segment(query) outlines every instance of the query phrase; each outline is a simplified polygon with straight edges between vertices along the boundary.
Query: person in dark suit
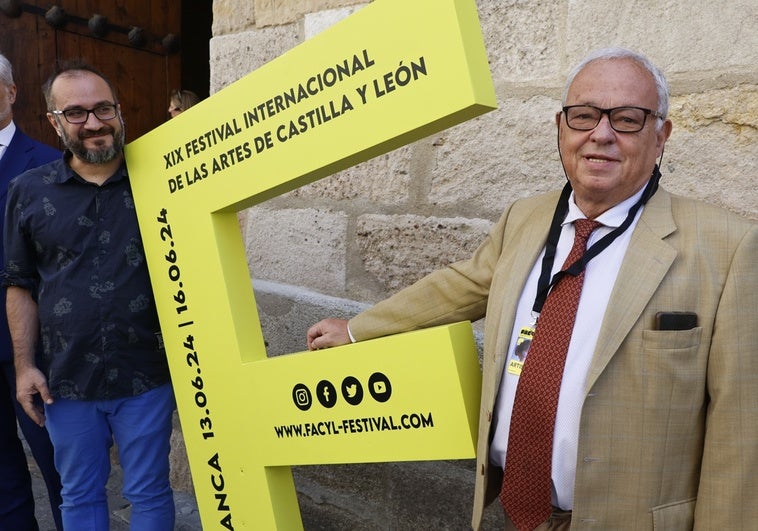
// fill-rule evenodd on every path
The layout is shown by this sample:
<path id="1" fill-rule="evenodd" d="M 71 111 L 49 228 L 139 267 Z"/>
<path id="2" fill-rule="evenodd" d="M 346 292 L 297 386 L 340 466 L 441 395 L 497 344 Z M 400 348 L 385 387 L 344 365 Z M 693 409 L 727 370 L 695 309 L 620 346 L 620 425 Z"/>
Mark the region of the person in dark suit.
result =
<path id="1" fill-rule="evenodd" d="M 472 257 L 433 273 L 349 320 L 326 319 L 312 326 L 307 335 L 310 350 L 463 320 L 475 320 L 485 317 L 483 373 L 472 528 L 480 529 L 483 507 L 499 497 L 506 513 L 506 530 L 620 529 L 683 531 L 695 529 L 756 529 L 753 505 L 758 489 L 758 224 L 720 208 L 673 194 L 658 186 L 660 161 L 673 124 L 668 118 L 668 87 L 662 72 L 645 57 L 630 50 L 616 48 L 593 51 L 568 76 L 561 108 L 555 115 L 560 156 L 568 182 L 562 193 L 552 192 L 514 201 Z M 566 319 L 568 305 L 550 304 L 568 277 L 584 277 L 572 320 Z M 555 380 L 537 371 L 550 364 L 557 366 L 558 396 L 551 408 L 519 408 L 522 403 L 533 404 Z M 568 259 L 572 239 L 597 221 L 582 259 Z M 562 359 L 544 357 L 550 339 L 563 339 Z M 526 441 L 549 440 L 548 450 L 535 459 Z M 564 315 L 569 337 L 554 332 L 560 328 L 546 318 Z M 520 337 L 535 332 L 528 353 L 517 348 Z M 517 487 L 528 482 L 540 487 L 528 498 Z M 547 474 L 533 474 L 535 460 L 547 465 Z"/>
<path id="2" fill-rule="evenodd" d="M 16 386 L 11 341 L 5 311 L 6 288 L 0 289 L 2 300 L 0 307 L 0 378 L 0 530 L 28 531 L 38 529 L 35 515 L 31 479 L 24 450 L 18 435 L 18 423 L 39 467 L 47 487 L 53 517 L 58 530 L 62 530 L 60 511 L 60 479 L 53 462 L 53 448 L 46 429 L 35 424 L 23 411 L 16 399 Z M 13 122 L 12 106 L 16 99 L 17 89 L 13 79 L 12 67 L 7 58 L 0 54 L 0 213 L 5 211 L 7 196 L 7 187 L 10 180 L 27 170 L 62 157 L 61 151 L 29 138 Z M 0 245 L 0 258 L 4 264 L 4 251 Z M 4 218 L 0 215 L 0 233 Z"/>

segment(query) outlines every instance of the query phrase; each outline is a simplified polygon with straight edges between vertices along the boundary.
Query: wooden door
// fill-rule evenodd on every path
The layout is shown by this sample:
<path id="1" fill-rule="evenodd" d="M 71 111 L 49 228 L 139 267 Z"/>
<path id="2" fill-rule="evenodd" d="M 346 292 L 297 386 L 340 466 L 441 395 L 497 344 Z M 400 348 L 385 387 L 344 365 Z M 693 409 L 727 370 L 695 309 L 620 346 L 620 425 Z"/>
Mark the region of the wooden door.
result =
<path id="1" fill-rule="evenodd" d="M 57 138 L 45 116 L 46 110 L 40 87 L 59 61 L 82 58 L 103 72 L 115 87 L 126 125 L 127 141 L 131 141 L 167 120 L 168 95 L 171 89 L 180 87 L 181 73 L 181 0 L 60 0 L 53 5 L 47 0 L 33 0 L 28 2 L 6 1 L 0 4 L 0 51 L 12 62 L 19 95 L 13 110 L 15 121 L 28 135 L 54 146 L 58 145 Z"/>

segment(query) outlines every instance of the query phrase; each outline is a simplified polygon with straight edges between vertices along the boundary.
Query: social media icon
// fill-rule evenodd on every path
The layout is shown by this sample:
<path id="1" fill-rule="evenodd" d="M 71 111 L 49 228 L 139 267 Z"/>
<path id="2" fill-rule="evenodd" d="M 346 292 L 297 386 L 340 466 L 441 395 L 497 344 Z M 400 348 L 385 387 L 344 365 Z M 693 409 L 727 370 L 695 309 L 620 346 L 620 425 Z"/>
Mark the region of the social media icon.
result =
<path id="1" fill-rule="evenodd" d="M 343 396 L 346 402 L 351 405 L 357 405 L 361 403 L 364 395 L 363 388 L 358 379 L 352 376 L 348 376 L 343 379 L 341 386 Z"/>
<path id="2" fill-rule="evenodd" d="M 301 383 L 298 383 L 293 388 L 292 395 L 294 404 L 302 411 L 307 411 L 311 406 L 312 402 L 312 398 L 311 393 L 307 386 Z"/>
<path id="3" fill-rule="evenodd" d="M 333 384 L 327 380 L 322 380 L 317 384 L 316 391 L 316 395 L 321 405 L 327 408 L 333 407 L 337 401 L 337 395 L 336 390 Z"/>
<path id="4" fill-rule="evenodd" d="M 372 397 L 378 402 L 384 402 L 388 401 L 392 393 L 392 386 L 387 376 L 380 372 L 376 372 L 370 376 L 368 384 L 369 391 Z"/>

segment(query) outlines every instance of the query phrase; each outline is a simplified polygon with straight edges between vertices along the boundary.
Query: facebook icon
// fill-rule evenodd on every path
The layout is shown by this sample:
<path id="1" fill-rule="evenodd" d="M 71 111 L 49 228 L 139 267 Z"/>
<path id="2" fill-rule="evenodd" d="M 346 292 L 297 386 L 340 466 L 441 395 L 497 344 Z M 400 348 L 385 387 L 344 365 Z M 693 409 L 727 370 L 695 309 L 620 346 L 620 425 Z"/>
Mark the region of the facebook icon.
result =
<path id="1" fill-rule="evenodd" d="M 333 384 L 327 380 L 322 380 L 317 384 L 316 391 L 316 395 L 321 405 L 327 408 L 331 408 L 337 403 L 337 395 L 336 390 Z"/>

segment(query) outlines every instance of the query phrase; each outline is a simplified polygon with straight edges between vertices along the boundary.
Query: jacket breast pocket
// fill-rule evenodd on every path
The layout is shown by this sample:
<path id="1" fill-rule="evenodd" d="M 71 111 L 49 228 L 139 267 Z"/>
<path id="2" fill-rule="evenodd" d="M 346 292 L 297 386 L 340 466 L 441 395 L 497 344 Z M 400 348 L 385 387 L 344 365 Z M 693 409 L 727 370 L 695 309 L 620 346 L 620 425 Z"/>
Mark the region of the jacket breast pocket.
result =
<path id="1" fill-rule="evenodd" d="M 653 523 L 653 530 L 658 531 L 688 531 L 693 529 L 694 520 L 695 498 L 687 500 L 651 508 Z"/>
<path id="2" fill-rule="evenodd" d="M 643 330 L 643 347 L 646 352 L 650 351 L 656 353 L 663 355 L 668 352 L 669 354 L 676 355 L 678 351 L 684 355 L 691 349 L 697 349 L 700 344 L 700 340 L 702 333 L 702 327 L 697 327 L 687 330 Z"/>
<path id="3" fill-rule="evenodd" d="M 691 415 L 697 414 L 701 407 L 704 395 L 707 364 L 707 356 L 702 355 L 701 340 L 702 328 L 698 327 L 688 330 L 644 330 L 641 356 L 637 361 L 639 368 L 639 384 L 642 391 L 640 399 L 646 410 L 657 413 L 661 421 L 665 419 L 667 423 L 684 423 L 678 427 L 686 431 L 686 423 L 692 421 Z"/>

